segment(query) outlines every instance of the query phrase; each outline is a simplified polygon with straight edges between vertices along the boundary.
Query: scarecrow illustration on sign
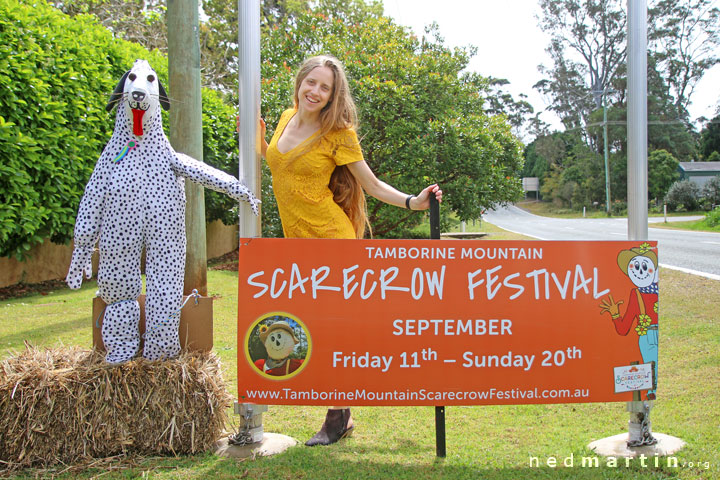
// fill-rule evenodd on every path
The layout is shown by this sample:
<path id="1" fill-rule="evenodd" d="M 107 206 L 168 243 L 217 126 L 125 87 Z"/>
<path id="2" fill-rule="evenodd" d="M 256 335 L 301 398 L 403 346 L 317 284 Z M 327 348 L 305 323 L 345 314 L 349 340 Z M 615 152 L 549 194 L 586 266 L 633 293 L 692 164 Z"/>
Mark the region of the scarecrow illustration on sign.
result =
<path id="1" fill-rule="evenodd" d="M 639 247 L 623 250 L 617 255 L 617 262 L 622 272 L 626 274 L 635 286 L 630 291 L 627 308 L 624 315 L 620 315 L 620 305 L 624 303 L 622 300 L 615 302 L 611 294 L 600 303 L 601 313 L 608 312 L 611 316 L 618 334 L 625 336 L 629 333 L 635 323 L 634 331 L 638 336 L 638 343 L 643 362 L 654 364 L 653 384 L 657 386 L 658 356 L 658 260 L 657 255 L 647 243 L 643 243 Z M 647 391 L 647 400 L 655 400 L 655 388 Z"/>
<path id="2" fill-rule="evenodd" d="M 295 347 L 300 341 L 296 336 L 292 327 L 286 321 L 278 321 L 268 326 L 262 325 L 259 331 L 259 336 L 267 352 L 267 357 L 264 359 L 259 359 L 254 362 L 255 366 L 267 375 L 276 376 L 283 376 L 288 375 L 298 370 L 303 363 L 305 359 L 293 358 L 289 358 Z"/>

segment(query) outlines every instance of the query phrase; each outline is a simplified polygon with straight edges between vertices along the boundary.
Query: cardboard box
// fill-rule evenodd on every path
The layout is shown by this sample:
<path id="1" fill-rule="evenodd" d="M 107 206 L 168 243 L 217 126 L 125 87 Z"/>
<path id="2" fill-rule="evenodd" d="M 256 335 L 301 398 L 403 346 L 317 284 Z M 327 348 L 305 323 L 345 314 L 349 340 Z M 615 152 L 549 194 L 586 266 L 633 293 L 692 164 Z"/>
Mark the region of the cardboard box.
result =
<path id="1" fill-rule="evenodd" d="M 193 351 L 210 351 L 213 346 L 213 320 L 212 297 L 197 297 L 197 304 L 192 297 L 181 310 L 179 332 L 181 348 Z M 98 351 L 106 351 L 102 340 L 101 329 L 104 316 L 105 302 L 99 297 L 94 297 L 92 311 L 93 345 Z M 140 306 L 140 335 L 145 332 L 145 294 L 138 296 L 138 302 Z M 142 351 L 143 341 L 141 337 L 140 351 Z M 183 302 L 189 297 L 185 296 Z"/>

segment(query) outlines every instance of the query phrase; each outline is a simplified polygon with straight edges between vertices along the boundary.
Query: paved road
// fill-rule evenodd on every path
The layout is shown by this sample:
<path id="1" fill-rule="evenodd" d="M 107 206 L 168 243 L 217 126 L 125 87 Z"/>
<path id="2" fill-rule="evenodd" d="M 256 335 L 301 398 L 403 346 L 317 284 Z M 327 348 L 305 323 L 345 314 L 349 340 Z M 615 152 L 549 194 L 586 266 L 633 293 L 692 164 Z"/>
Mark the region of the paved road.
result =
<path id="1" fill-rule="evenodd" d="M 627 218 L 589 219 L 562 219 L 536 216 L 514 206 L 510 206 L 486 212 L 482 219 L 503 229 L 544 240 L 627 240 Z M 720 233 L 699 232 L 653 228 L 649 225 L 648 234 L 649 240 L 658 240 L 660 265 L 693 273 L 720 280 Z M 668 217 L 669 221 L 698 219 L 703 217 Z M 649 223 L 665 221 L 664 219 L 651 217 Z"/>

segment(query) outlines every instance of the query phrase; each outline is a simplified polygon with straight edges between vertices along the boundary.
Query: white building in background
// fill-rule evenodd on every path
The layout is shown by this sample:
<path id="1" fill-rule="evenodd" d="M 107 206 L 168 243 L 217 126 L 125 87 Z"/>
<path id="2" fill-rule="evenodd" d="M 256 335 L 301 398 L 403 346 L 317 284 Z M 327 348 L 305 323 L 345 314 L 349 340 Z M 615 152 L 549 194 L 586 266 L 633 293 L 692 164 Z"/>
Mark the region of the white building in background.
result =
<path id="1" fill-rule="evenodd" d="M 681 174 L 681 180 L 689 179 L 700 187 L 702 187 L 711 179 L 716 176 L 720 176 L 720 162 L 680 162 L 678 167 Z"/>

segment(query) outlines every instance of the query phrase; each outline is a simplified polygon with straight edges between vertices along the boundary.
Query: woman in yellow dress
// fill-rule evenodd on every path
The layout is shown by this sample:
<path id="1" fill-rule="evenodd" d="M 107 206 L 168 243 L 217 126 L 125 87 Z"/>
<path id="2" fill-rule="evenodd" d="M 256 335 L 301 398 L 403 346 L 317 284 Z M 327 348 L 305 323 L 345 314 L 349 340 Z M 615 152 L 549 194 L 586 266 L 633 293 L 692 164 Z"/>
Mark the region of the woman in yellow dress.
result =
<path id="1" fill-rule="evenodd" d="M 362 238 L 369 227 L 364 191 L 385 203 L 413 210 L 429 209 L 431 195 L 442 201 L 442 192 L 437 184 L 428 186 L 416 195 L 406 195 L 376 177 L 364 160 L 355 129 L 358 123 L 356 109 L 342 64 L 335 57 L 322 55 L 306 59 L 295 78 L 294 108 L 287 110 L 282 114 L 269 145 L 265 142 L 263 125 L 263 152 L 272 173 L 274 191 L 285 238 Z M 329 409 L 320 431 L 305 443 L 309 446 L 331 444 L 351 434 L 354 428 L 349 408 L 335 407 Z"/>

